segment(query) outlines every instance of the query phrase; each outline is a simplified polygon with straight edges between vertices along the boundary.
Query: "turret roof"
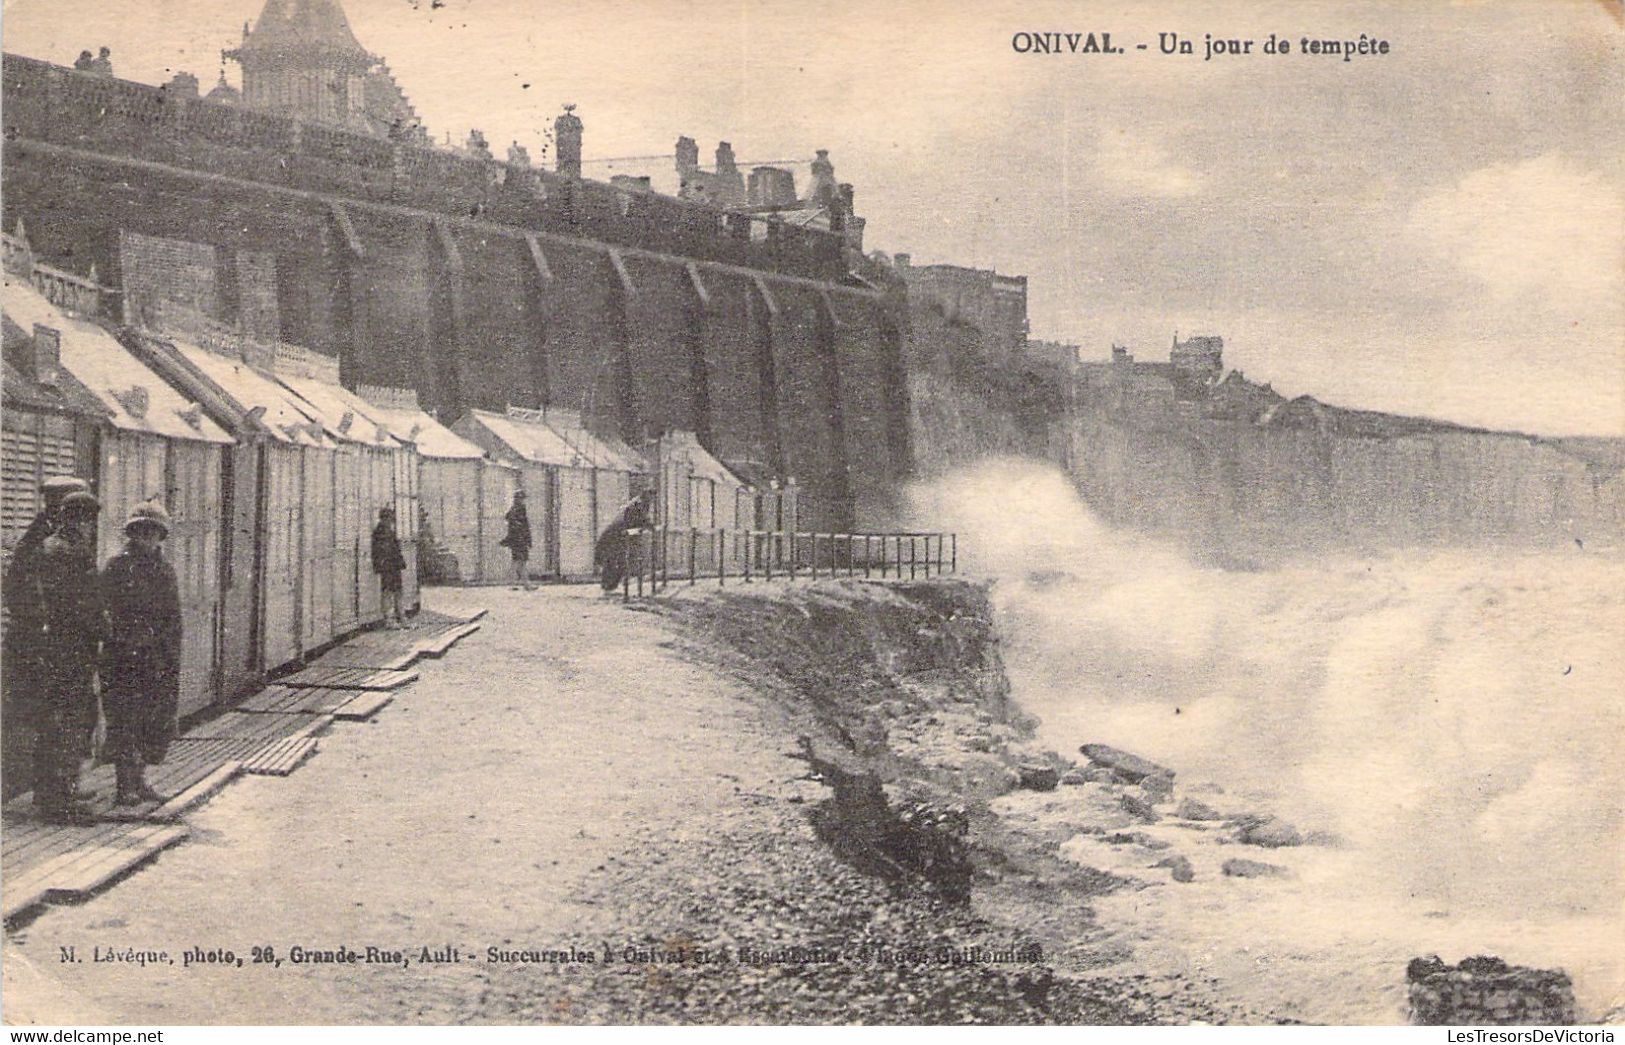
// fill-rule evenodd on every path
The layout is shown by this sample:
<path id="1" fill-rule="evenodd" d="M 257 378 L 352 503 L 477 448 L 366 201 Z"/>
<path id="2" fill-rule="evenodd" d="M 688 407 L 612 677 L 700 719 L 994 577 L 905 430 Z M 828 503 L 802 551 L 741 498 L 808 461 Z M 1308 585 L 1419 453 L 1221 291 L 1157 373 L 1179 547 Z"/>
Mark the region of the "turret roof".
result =
<path id="1" fill-rule="evenodd" d="M 267 0 L 260 16 L 239 50 L 246 52 L 314 48 L 350 53 L 360 56 L 367 55 L 352 31 L 345 15 L 337 0 Z"/>

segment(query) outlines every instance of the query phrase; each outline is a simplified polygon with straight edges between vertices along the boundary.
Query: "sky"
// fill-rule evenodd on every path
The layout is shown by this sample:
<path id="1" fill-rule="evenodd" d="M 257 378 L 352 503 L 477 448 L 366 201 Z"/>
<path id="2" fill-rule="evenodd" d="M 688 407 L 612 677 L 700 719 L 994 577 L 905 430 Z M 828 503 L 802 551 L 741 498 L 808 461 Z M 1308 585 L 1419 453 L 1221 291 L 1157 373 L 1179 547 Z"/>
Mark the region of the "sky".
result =
<path id="1" fill-rule="evenodd" d="M 437 141 L 479 127 L 499 154 L 515 139 L 539 156 L 553 118 L 568 101 L 584 120 L 587 176 L 670 173 L 670 156 L 679 133 L 698 139 L 703 164 L 725 138 L 743 163 L 803 159 L 827 147 L 839 180 L 853 183 L 871 249 L 1028 275 L 1032 336 L 1077 343 L 1085 358 L 1105 358 L 1114 342 L 1147 359 L 1163 359 L 1173 335 L 1221 334 L 1229 364 L 1287 394 L 1543 434 L 1625 435 L 1625 18 L 1614 0 L 1402 0 L 1390 2 L 929 2 L 853 0 L 603 0 L 340 0 L 362 45 L 385 58 Z M 5 49 L 68 64 L 82 49 L 110 45 L 117 75 L 154 84 L 185 68 L 209 85 L 264 0 L 5 0 Z M 1110 33 L 1121 54 L 1018 54 L 1016 33 Z M 1302 38 L 1360 40 L 1387 41 L 1388 54 L 1343 58 L 1299 53 Z M 1254 42 L 1250 54 L 1203 59 L 1205 35 Z M 1191 40 L 1194 54 L 1162 55 L 1159 33 Z M 1293 42 L 1291 54 L 1262 53 L 1271 33 Z"/>

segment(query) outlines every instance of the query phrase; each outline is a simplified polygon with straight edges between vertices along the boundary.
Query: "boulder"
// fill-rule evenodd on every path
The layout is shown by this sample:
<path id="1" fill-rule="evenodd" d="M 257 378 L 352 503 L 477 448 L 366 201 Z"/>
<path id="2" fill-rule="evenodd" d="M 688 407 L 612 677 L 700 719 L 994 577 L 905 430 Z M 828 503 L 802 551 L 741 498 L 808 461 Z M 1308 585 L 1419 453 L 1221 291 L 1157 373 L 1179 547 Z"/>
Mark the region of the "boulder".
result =
<path id="1" fill-rule="evenodd" d="M 1287 868 L 1263 862 L 1244 859 L 1229 859 L 1222 864 L 1222 871 L 1225 876 L 1249 878 L 1280 878 L 1289 877 L 1291 872 Z"/>
<path id="2" fill-rule="evenodd" d="M 1079 769 L 1074 768 L 1068 770 L 1060 776 L 1059 784 L 1069 786 L 1078 786 L 1089 782 L 1086 772 Z"/>
<path id="3" fill-rule="evenodd" d="M 1174 786 L 1172 777 L 1160 774 L 1155 774 L 1142 778 L 1139 782 L 1139 786 L 1147 798 L 1154 803 L 1166 801 L 1171 798 Z"/>
<path id="4" fill-rule="evenodd" d="M 1237 838 L 1241 843 L 1270 848 L 1298 846 L 1303 844 L 1303 837 L 1293 825 L 1275 816 L 1253 816 L 1242 818 L 1238 823 L 1239 830 Z"/>
<path id="5" fill-rule="evenodd" d="M 1187 857 L 1180 855 L 1172 855 L 1159 860 L 1155 866 L 1169 868 L 1172 879 L 1177 882 L 1188 883 L 1194 880 L 1194 868 Z"/>
<path id="6" fill-rule="evenodd" d="M 1135 755 L 1104 744 L 1085 744 L 1079 749 L 1092 763 L 1109 768 L 1128 783 L 1138 783 L 1147 776 L 1162 775 L 1171 779 L 1176 775 L 1173 771 Z"/>
<path id="7" fill-rule="evenodd" d="M 1027 763 L 1019 766 L 1017 770 L 1020 788 L 1037 791 L 1051 791 L 1055 789 L 1060 779 L 1060 772 L 1054 766 Z"/>
<path id="8" fill-rule="evenodd" d="M 1196 821 L 1219 821 L 1225 819 L 1224 815 L 1197 799 L 1187 797 L 1182 799 L 1175 808 L 1174 815 L 1182 819 Z"/>
<path id="9" fill-rule="evenodd" d="M 1120 796 L 1120 805 L 1123 811 L 1136 818 L 1148 823 L 1155 822 L 1159 819 L 1159 815 L 1151 803 L 1142 797 L 1129 793 L 1125 793 Z"/>
<path id="10" fill-rule="evenodd" d="M 1114 771 L 1102 766 L 1092 765 L 1082 771 L 1084 779 L 1088 782 L 1097 783 L 1118 783 L 1119 779 Z"/>

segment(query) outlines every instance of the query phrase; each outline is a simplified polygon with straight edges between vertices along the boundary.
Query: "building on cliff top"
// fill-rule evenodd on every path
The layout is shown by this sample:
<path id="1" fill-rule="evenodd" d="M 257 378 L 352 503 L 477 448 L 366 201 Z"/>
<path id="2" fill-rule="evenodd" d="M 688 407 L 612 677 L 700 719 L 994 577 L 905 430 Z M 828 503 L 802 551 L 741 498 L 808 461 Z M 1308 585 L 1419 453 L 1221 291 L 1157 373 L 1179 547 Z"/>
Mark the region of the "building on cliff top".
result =
<path id="1" fill-rule="evenodd" d="M 1025 347 L 1029 331 L 1027 277 L 1005 275 L 995 271 L 948 264 L 914 266 L 910 254 L 900 253 L 893 257 L 894 270 L 902 278 L 915 305 L 935 309 L 951 323 L 968 323 L 982 331 L 988 356 L 996 362 L 1009 362 Z"/>
<path id="2" fill-rule="evenodd" d="M 243 79 L 240 103 L 251 109 L 277 112 L 378 137 L 426 141 L 426 131 L 384 61 L 361 47 L 336 0 L 268 0 L 253 28 L 245 23 L 241 46 L 222 52 L 223 58 L 240 63 Z M 212 101 L 232 102 L 229 94 L 211 92 Z M 230 91 L 222 73 L 220 86 Z"/>

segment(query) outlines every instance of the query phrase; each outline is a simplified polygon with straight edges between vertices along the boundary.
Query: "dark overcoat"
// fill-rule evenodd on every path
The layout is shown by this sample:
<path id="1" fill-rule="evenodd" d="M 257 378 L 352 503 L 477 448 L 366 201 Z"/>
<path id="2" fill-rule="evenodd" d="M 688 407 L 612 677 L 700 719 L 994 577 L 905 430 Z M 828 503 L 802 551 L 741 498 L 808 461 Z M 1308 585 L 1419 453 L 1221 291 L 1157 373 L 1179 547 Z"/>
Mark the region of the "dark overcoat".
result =
<path id="1" fill-rule="evenodd" d="M 146 552 L 131 545 L 108 561 L 101 581 L 107 621 L 102 663 L 103 708 L 107 723 L 107 753 L 111 760 L 141 761 L 150 764 L 161 763 L 175 734 L 178 706 L 182 627 L 180 602 L 175 570 L 159 551 Z"/>
<path id="2" fill-rule="evenodd" d="M 88 540 L 66 531 L 46 537 L 33 562 L 39 592 L 36 676 L 38 690 L 31 713 L 36 728 L 37 758 L 61 767 L 77 769 L 77 761 L 87 756 L 96 720 L 95 678 L 98 643 L 102 633 L 103 617 L 93 547 Z"/>
<path id="3" fill-rule="evenodd" d="M 500 545 L 508 548 L 513 558 L 517 560 L 528 560 L 532 539 L 531 530 L 525 505 L 516 502 L 506 513 L 507 532 Z"/>
<path id="4" fill-rule="evenodd" d="M 650 511 L 647 501 L 640 497 L 627 504 L 608 527 L 599 536 L 595 544 L 595 563 L 599 569 L 601 587 L 609 592 L 622 583 L 629 570 L 630 541 L 627 531 L 650 526 Z"/>
<path id="5" fill-rule="evenodd" d="M 371 559 L 373 571 L 380 575 L 381 591 L 400 592 L 402 588 L 402 575 L 406 564 L 399 540 L 393 528 L 381 520 L 373 530 L 371 540 Z"/>

